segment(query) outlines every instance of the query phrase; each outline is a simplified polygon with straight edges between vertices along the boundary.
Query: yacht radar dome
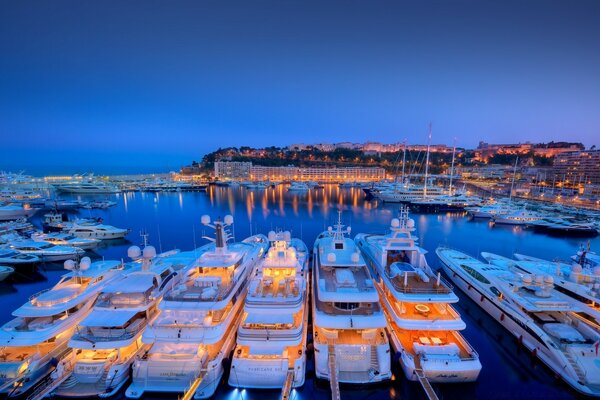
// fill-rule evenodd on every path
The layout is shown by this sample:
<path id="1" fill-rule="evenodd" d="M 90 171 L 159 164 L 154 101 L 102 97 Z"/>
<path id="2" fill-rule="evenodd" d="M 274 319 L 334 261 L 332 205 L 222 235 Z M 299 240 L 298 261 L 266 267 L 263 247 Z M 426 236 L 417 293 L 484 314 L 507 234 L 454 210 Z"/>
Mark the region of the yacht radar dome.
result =
<path id="1" fill-rule="evenodd" d="M 156 257 L 156 250 L 154 246 L 148 246 L 143 249 L 143 258 L 148 259 Z"/>
<path id="2" fill-rule="evenodd" d="M 202 215 L 201 218 L 201 222 L 203 225 L 207 225 L 210 224 L 211 220 L 210 216 L 208 215 Z"/>
<path id="3" fill-rule="evenodd" d="M 75 261 L 70 259 L 69 260 L 65 260 L 64 264 L 64 268 L 71 271 L 75 269 L 76 265 Z"/>
<path id="4" fill-rule="evenodd" d="M 91 259 L 88 257 L 83 257 L 80 262 L 79 265 L 79 269 L 83 271 L 87 270 L 90 268 L 91 264 Z"/>
<path id="5" fill-rule="evenodd" d="M 400 225 L 400 220 L 397 218 L 393 218 L 391 221 L 391 226 L 394 228 L 398 228 Z"/>
<path id="6" fill-rule="evenodd" d="M 233 224 L 234 220 L 232 215 L 226 215 L 224 218 L 224 224 L 229 225 Z"/>
<path id="7" fill-rule="evenodd" d="M 140 247 L 136 246 L 131 246 L 130 248 L 129 246 L 127 253 L 128 257 L 132 259 L 139 259 L 142 253 Z"/>
<path id="8" fill-rule="evenodd" d="M 271 241 L 275 241 L 276 239 L 276 232 L 274 231 L 269 231 L 268 236 L 268 240 Z"/>

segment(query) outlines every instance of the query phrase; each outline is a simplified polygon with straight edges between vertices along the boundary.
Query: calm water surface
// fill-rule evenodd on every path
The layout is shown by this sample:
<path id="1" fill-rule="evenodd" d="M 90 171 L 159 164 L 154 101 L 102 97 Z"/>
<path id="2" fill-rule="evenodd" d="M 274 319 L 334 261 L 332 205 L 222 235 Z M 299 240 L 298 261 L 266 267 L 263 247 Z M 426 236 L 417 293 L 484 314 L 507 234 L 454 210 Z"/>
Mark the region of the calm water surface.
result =
<path id="1" fill-rule="evenodd" d="M 119 205 L 109 210 L 84 210 L 79 213 L 80 217 L 101 216 L 106 223 L 133 229 L 127 239 L 106 244 L 91 253 L 92 258 L 120 259 L 125 257 L 129 246 L 141 244 L 140 231 L 149 233 L 151 243 L 164 252 L 175 248 L 189 250 L 206 243 L 203 234 L 213 235 L 200 224 L 201 215 L 210 214 L 212 218 L 234 215 L 236 239 L 240 240 L 250 235 L 276 229 L 290 230 L 294 236 L 302 238 L 310 248 L 317 235 L 336 221 L 338 208 L 343 210 L 343 222 L 352 227 L 352 236 L 359 232 L 383 232 L 388 229 L 390 219 L 397 215 L 398 205 L 365 201 L 361 189 L 342 189 L 331 185 L 322 190 L 313 190 L 307 193 L 288 193 L 284 187 L 253 191 L 242 188 L 209 187 L 208 192 L 178 193 L 126 193 L 113 196 Z M 535 398 L 558 399 L 574 398 L 576 394 L 526 351 L 518 345 L 515 339 L 461 292 L 457 291 L 461 301 L 456 305 L 467 325 L 464 335 L 479 354 L 483 368 L 478 381 L 472 384 L 434 385 L 443 399 L 482 399 Z M 475 256 L 483 250 L 507 256 L 517 252 L 548 259 L 559 257 L 565 259 L 573 255 L 582 241 L 578 239 L 560 239 L 513 227 L 491 227 L 486 220 L 471 221 L 462 214 L 411 214 L 415 221 L 420 245 L 429 251 L 427 258 L 434 270 L 440 266 L 434 251 L 439 244 L 451 246 Z M 0 283 L 0 322 L 8 321 L 11 311 L 26 301 L 31 294 L 55 284 L 63 273 L 62 264 L 47 264 L 33 271 L 19 272 L 12 282 Z M 342 388 L 342 399 L 420 399 L 425 397 L 418 383 L 407 381 L 397 366 L 393 382 L 366 388 Z M 293 399 L 331 398 L 328 383 L 315 381 L 312 356 L 309 352 L 306 384 L 293 392 Z M 279 391 L 238 390 L 229 388 L 225 380 L 216 395 L 216 399 L 278 399 Z M 600 238 L 591 242 L 593 250 L 600 248 Z"/>

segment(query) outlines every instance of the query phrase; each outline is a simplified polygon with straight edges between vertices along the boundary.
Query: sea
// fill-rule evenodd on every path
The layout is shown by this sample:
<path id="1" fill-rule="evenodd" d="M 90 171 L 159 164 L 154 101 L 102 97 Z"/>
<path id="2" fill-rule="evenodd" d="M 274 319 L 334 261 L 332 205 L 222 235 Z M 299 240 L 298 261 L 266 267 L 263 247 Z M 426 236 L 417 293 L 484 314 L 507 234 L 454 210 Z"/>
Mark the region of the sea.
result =
<path id="1" fill-rule="evenodd" d="M 351 228 L 351 237 L 360 232 L 381 233 L 388 231 L 391 219 L 398 215 L 399 205 L 366 200 L 360 188 L 340 188 L 336 185 L 326 185 L 324 189 L 314 189 L 305 193 L 288 192 L 284 186 L 259 190 L 250 190 L 243 187 L 224 187 L 210 186 L 206 192 L 126 192 L 115 195 L 79 196 L 64 197 L 85 200 L 114 200 L 117 206 L 104 210 L 81 210 L 72 217 L 102 217 L 104 223 L 132 229 L 126 239 L 106 242 L 88 255 L 94 259 L 126 259 L 129 246 L 143 244 L 142 234 L 148 234 L 150 243 L 162 252 L 174 249 L 191 250 L 207 243 L 206 235 L 213 235 L 200 223 L 202 215 L 210 215 L 212 219 L 233 215 L 235 240 L 239 240 L 256 233 L 266 234 L 272 230 L 289 230 L 294 237 L 301 238 L 311 249 L 317 235 L 337 221 L 339 211 L 343 223 Z M 456 288 L 460 301 L 455 306 L 468 327 L 462 333 L 479 354 L 483 368 L 477 382 L 466 384 L 433 384 L 440 399 L 569 399 L 577 397 L 576 393 L 518 343 L 515 338 Z M 486 220 L 471 220 L 465 213 L 413 214 L 419 245 L 428 251 L 427 260 L 434 270 L 441 267 L 434 250 L 440 245 L 449 246 L 478 257 L 482 250 L 510 257 L 515 252 L 547 259 L 569 259 L 583 245 L 588 247 L 588 240 L 547 236 L 521 227 L 493 226 Z M 33 294 L 54 285 L 65 272 L 60 262 L 17 271 L 10 281 L 0 283 L 0 323 L 11 319 L 11 312 L 25 302 Z M 342 399 L 426 399 L 420 384 L 406 380 L 400 368 L 396 364 L 393 379 L 389 382 L 367 387 L 341 387 Z M 309 351 L 305 386 L 292 391 L 291 400 L 331 398 L 329 384 L 315 379 L 313 358 Z M 226 374 L 214 398 L 228 400 L 279 399 L 279 390 L 241 390 L 228 387 Z M 592 249 L 600 249 L 600 238 L 589 242 Z M 41 215 L 32 218 L 34 224 L 41 226 Z M 122 390 L 115 398 L 124 398 Z M 145 398 L 170 398 L 154 396 Z"/>

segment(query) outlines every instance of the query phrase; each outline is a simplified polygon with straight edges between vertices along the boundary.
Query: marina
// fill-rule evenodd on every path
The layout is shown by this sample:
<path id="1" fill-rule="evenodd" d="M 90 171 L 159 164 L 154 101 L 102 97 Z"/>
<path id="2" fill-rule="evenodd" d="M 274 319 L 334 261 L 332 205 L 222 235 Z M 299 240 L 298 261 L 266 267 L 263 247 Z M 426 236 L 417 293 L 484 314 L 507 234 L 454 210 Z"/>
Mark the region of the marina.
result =
<path id="1" fill-rule="evenodd" d="M 518 398 L 534 391 L 572 399 L 578 392 L 593 394 L 594 381 L 587 392 L 572 381 L 593 365 L 574 361 L 573 376 L 563 383 L 552 378 L 552 362 L 504 330 L 504 320 L 493 320 L 480 306 L 479 298 L 466 296 L 443 262 L 434 257 L 438 246 L 458 248 L 472 255 L 483 254 L 478 263 L 522 268 L 527 274 L 554 273 L 559 266 L 566 277 L 574 261 L 584 262 L 586 277 L 561 284 L 556 273 L 553 281 L 566 299 L 571 292 L 575 311 L 586 311 L 591 324 L 598 324 L 597 293 L 594 284 L 596 238 L 582 242 L 581 237 L 546 235 L 520 225 L 497 225 L 484 218 L 471 218 L 466 211 L 418 213 L 401 204 L 366 199 L 363 189 L 326 183 L 323 187 L 288 191 L 285 185 L 267 185 L 259 190 L 241 185 L 209 186 L 206 191 L 126 191 L 111 195 L 112 208 L 70 210 L 65 219 L 89 221 L 127 229 L 126 238 L 101 240 L 91 245 L 65 233 L 33 234 L 37 242 L 13 241 L 2 255 L 15 271 L 0 283 L 0 296 L 8 305 L 2 310 L 5 322 L 35 292 L 53 286 L 64 273 L 62 262 L 19 249 L 52 238 L 81 245 L 81 268 L 69 261 L 69 267 L 86 271 L 120 271 L 90 296 L 99 296 L 95 303 L 76 300 L 84 307 L 64 329 L 70 339 L 43 354 L 60 354 L 60 368 L 46 376 L 43 372 L 22 389 L 31 395 L 53 394 L 64 398 L 79 394 L 137 398 L 159 398 L 173 392 L 200 398 L 357 398 L 372 396 L 379 398 L 452 398 L 465 391 L 475 398 L 501 392 Z M 58 194 L 61 200 L 85 203 L 103 195 Z M 41 229 L 46 217 L 42 211 L 30 219 L 33 228 Z M 583 345 L 593 358 L 594 334 L 587 332 Z M 126 307 L 106 314 L 103 308 L 117 300 Z M 33 229 L 15 222 L 13 236 Z M 591 278 L 591 290 L 579 285 Z M 238 265 L 239 272 L 228 272 L 229 265 Z M 351 349 L 361 342 L 368 351 Z M 152 291 L 153 303 L 142 299 Z M 28 263 L 20 265 L 17 257 L 25 257 Z M 154 284 L 142 277 L 156 276 Z"/>

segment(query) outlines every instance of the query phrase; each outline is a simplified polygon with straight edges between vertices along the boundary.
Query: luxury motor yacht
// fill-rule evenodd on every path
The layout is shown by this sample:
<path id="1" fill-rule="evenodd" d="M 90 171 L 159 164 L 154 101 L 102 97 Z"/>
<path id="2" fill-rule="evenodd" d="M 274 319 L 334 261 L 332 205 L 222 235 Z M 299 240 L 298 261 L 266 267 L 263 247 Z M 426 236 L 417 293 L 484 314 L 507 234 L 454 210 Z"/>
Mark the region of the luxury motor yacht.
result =
<path id="1" fill-rule="evenodd" d="M 384 202 L 397 203 L 409 203 L 415 201 L 421 200 L 426 196 L 437 197 L 448 193 L 443 188 L 438 186 L 430 186 L 406 184 L 407 185 L 397 186 L 391 189 L 386 189 L 372 195 Z"/>
<path id="2" fill-rule="evenodd" d="M 550 235 L 580 237 L 593 237 L 598 235 L 599 233 L 593 222 L 579 220 L 571 218 L 554 216 L 555 217 L 541 219 L 531 223 L 531 227 L 537 232 L 546 233 Z"/>
<path id="3" fill-rule="evenodd" d="M 181 282 L 166 294 L 160 305 L 161 314 L 144 334 L 142 340 L 150 347 L 134 363 L 131 383 L 124 395 L 129 398 L 139 398 L 146 392 L 165 392 L 193 394 L 195 398 L 207 398 L 213 395 L 223 375 L 225 362 L 229 357 L 235 343 L 235 335 L 241 316 L 250 276 L 254 273 L 257 263 L 269 246 L 265 235 L 256 235 L 239 242 L 232 242 L 230 231 L 234 217 L 226 216 L 222 222 L 218 220 L 211 223 L 209 216 L 202 216 L 202 224 L 215 229 L 216 235 L 214 243 L 202 248 L 203 252 L 191 267 L 185 270 Z"/>
<path id="4" fill-rule="evenodd" d="M 511 210 L 506 203 L 502 202 L 497 202 L 490 204 L 486 204 L 479 206 L 466 207 L 465 210 L 474 218 L 492 218 L 496 216 L 503 215 L 509 213 Z"/>
<path id="5" fill-rule="evenodd" d="M 22 218 L 28 218 L 34 215 L 40 208 L 33 208 L 26 204 L 10 204 L 8 205 L 0 205 L 0 221 L 14 220 Z"/>
<path id="6" fill-rule="evenodd" d="M 158 304 L 167 290 L 176 285 L 179 279 L 177 271 L 187 266 L 193 259 L 193 255 L 182 256 L 177 250 L 157 255 L 154 247 L 147 246 L 141 251 L 139 247 L 133 245 L 128 251 L 128 256 L 136 261 L 119 279 L 106 286 L 99 295 L 90 314 L 78 324 L 73 335 L 68 344 L 74 354 L 70 367 L 66 369 L 64 374 L 55 378 L 55 387 L 53 393 L 62 397 L 86 397 L 95 396 L 106 397 L 114 395 L 129 378 L 131 366 L 137 356 L 147 350 L 148 346 L 142 343 L 141 338 L 144 328 L 158 316 Z"/>
<path id="7" fill-rule="evenodd" d="M 70 182 L 62 184 L 56 185 L 53 187 L 59 192 L 65 193 L 80 194 L 112 194 L 119 193 L 120 191 L 117 186 L 101 182 L 95 182 L 92 181 L 88 182 Z"/>
<path id="8" fill-rule="evenodd" d="M 515 225 L 527 225 L 535 223 L 543 218 L 543 216 L 533 211 L 529 211 L 525 209 L 511 209 L 513 210 L 501 214 L 497 214 L 492 217 L 492 221 L 494 224 Z"/>
<path id="9" fill-rule="evenodd" d="M 553 277 L 545 274 L 533 275 L 511 265 L 501 265 L 487 264 L 456 250 L 441 247 L 435 250 L 446 273 L 468 296 L 517 338 L 530 351 L 568 384 L 581 393 L 592 396 L 600 396 L 600 365 L 595 344 L 600 340 L 599 326 L 580 315 L 581 309 L 578 303 L 555 289 Z"/>
<path id="10" fill-rule="evenodd" d="M 412 234 L 414 230 L 414 221 L 409 218 L 407 209 L 402 207 L 399 218 L 392 219 L 390 233 L 386 235 L 366 234 L 358 234 L 355 239 L 372 271 L 388 320 L 388 332 L 392 346 L 408 379 L 415 381 L 424 375 L 430 382 L 467 382 L 476 380 L 481 369 L 481 364 L 477 353 L 459 332 L 466 327 L 459 314 L 450 304 L 458 302 L 458 298 L 453 292 L 451 286 L 442 279 L 439 273 L 435 275 L 425 259 L 426 250 L 418 246 Z"/>
<path id="11" fill-rule="evenodd" d="M 334 393 L 339 390 L 338 383 L 366 384 L 391 379 L 390 347 L 385 331 L 387 324 L 385 316 L 379 301 L 378 293 L 364 260 L 354 242 L 346 236 L 350 233 L 350 228 L 343 229 L 340 213 L 335 230 L 330 227 L 318 236 L 313 249 L 313 278 L 314 288 L 312 292 L 313 331 L 315 358 L 315 371 L 317 378 L 329 380 Z"/>
<path id="12" fill-rule="evenodd" d="M 410 202 L 411 207 L 421 212 L 435 212 L 458 211 L 463 211 L 465 208 L 475 206 L 481 203 L 481 199 L 478 197 L 461 194 L 448 195 L 444 194 L 444 195 L 426 197 L 417 199 Z"/>
<path id="13" fill-rule="evenodd" d="M 86 250 L 93 249 L 97 247 L 101 241 L 99 239 L 89 238 L 80 238 L 69 234 L 57 232 L 49 233 L 43 233 L 39 232 L 31 235 L 31 240 L 38 242 L 46 242 L 55 245 L 65 246 L 76 247 Z"/>
<path id="14" fill-rule="evenodd" d="M 233 356 L 228 385 L 243 388 L 283 388 L 289 378 L 290 388 L 302 386 L 304 382 L 306 359 L 306 345 L 308 325 L 308 249 L 301 240 L 291 237 L 290 231 L 276 233 L 272 231 L 268 236 L 270 247 L 268 252 L 258 265 L 258 271 L 252 278 L 246 299 L 242 320 L 238 329 L 237 344 Z"/>
<path id="15" fill-rule="evenodd" d="M 110 225 L 106 225 L 98 221 L 76 221 L 71 226 L 66 229 L 66 232 L 71 235 L 81 238 L 91 238 L 103 240 L 118 239 L 124 238 L 130 231 L 129 229 L 119 228 Z"/>
<path id="16" fill-rule="evenodd" d="M 10 244 L 10 248 L 22 254 L 37 256 L 43 262 L 63 261 L 69 259 L 75 259 L 81 256 L 86 252 L 82 249 L 77 247 L 54 245 L 47 242 L 25 241 L 17 241 Z"/>
<path id="17" fill-rule="evenodd" d="M 69 260 L 65 262 L 65 268 L 71 270 L 53 287 L 31 296 L 28 302 L 12 313 L 17 317 L 0 327 L 0 392 L 10 396 L 22 395 L 41 382 L 57 365 L 56 361 L 71 357 L 67 344 L 77 325 L 89 312 L 96 297 L 101 289 L 122 273 L 121 262 L 113 261 L 103 261 L 91 263 L 90 258 L 84 257 L 79 264 Z"/>
<path id="18" fill-rule="evenodd" d="M 294 182 L 296 181 L 292 182 L 288 188 L 288 191 L 295 192 L 305 192 L 310 190 L 311 188 L 307 183 L 303 182 Z"/>

